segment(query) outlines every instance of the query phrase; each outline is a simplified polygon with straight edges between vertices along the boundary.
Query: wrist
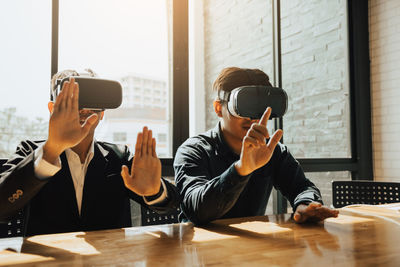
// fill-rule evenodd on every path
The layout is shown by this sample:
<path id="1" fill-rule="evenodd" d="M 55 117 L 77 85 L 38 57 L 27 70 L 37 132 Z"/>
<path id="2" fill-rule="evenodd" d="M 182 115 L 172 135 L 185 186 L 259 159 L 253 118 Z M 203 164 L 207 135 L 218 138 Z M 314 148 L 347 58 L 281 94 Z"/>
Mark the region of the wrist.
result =
<path id="1" fill-rule="evenodd" d="M 237 173 L 241 176 L 246 176 L 252 173 L 252 171 L 247 169 L 243 166 L 243 164 L 240 160 L 236 162 L 235 162 L 234 166 L 236 170 Z"/>
<path id="2" fill-rule="evenodd" d="M 298 209 L 303 209 L 307 208 L 308 204 L 304 203 L 301 203 L 297 205 L 294 210 L 294 213 L 296 213 Z"/>
<path id="3" fill-rule="evenodd" d="M 163 194 L 164 190 L 164 189 L 161 183 L 160 186 L 158 193 L 152 195 L 144 196 L 145 197 L 147 201 L 152 201 L 158 199 Z"/>
<path id="4" fill-rule="evenodd" d="M 58 158 L 64 150 L 60 147 L 48 141 L 47 140 L 43 147 L 43 159 L 52 164 L 54 164 L 57 160 Z"/>

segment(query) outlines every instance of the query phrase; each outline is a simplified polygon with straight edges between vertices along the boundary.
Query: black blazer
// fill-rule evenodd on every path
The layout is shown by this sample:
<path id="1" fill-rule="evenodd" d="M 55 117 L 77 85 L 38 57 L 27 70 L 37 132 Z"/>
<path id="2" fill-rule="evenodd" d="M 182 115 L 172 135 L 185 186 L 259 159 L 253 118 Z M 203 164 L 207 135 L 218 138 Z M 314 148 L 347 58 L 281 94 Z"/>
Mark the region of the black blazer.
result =
<path id="1" fill-rule="evenodd" d="M 160 204 L 149 206 L 145 204 L 142 197 L 137 195 L 125 187 L 120 173 L 122 165 L 131 166 L 132 156 L 127 147 L 104 142 L 95 142 L 93 158 L 88 167 L 84 184 L 81 211 L 81 215 L 79 215 L 73 183 L 65 153 L 61 154 L 62 169 L 52 177 L 45 179 L 40 179 L 34 175 L 34 150 L 43 142 L 24 141 L 19 145 L 15 154 L 1 167 L 0 190 L 0 219 L 5 220 L 16 214 L 20 209 L 24 209 L 25 213 L 26 235 L 31 235 L 77 231 L 83 231 L 127 227 L 131 226 L 131 219 L 129 199 L 133 199 L 140 204 L 158 212 L 163 213 L 175 208 L 179 205 L 179 195 L 175 187 L 164 179 L 168 192 L 168 198 Z"/>

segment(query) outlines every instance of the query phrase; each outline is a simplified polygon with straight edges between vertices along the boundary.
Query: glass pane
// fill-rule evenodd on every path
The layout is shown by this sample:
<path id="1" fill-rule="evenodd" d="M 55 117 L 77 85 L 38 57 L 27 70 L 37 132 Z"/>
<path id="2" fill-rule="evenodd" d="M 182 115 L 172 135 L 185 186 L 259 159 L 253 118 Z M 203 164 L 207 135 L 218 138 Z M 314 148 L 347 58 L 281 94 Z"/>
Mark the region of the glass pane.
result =
<path id="1" fill-rule="evenodd" d="M 14 152 L 19 142 L 24 139 L 39 140 L 47 138 L 48 121 L 49 113 L 47 106 L 49 100 L 51 35 L 51 1 L 18 0 L 20 1 L 0 1 L 0 34 L 1 38 L 0 47 L 0 79 L 2 83 L 0 90 L 1 99 L 0 104 L 0 158 L 7 158 Z"/>
<path id="2" fill-rule="evenodd" d="M 145 125 L 151 128 L 155 137 L 162 136 L 161 140 L 157 140 L 157 152 L 160 157 L 172 157 L 171 114 L 171 95 L 169 57 L 169 37 L 171 22 L 170 1 L 158 0 L 144 1 L 118 0 L 114 1 L 102 0 L 61 0 L 60 5 L 60 13 L 59 70 L 72 69 L 80 71 L 89 68 L 95 71 L 99 76 L 120 81 L 123 87 L 123 101 L 122 106 L 114 110 L 106 110 L 104 119 L 96 131 L 96 139 L 128 145 L 132 151 L 136 141 L 137 132 Z"/>
<path id="3" fill-rule="evenodd" d="M 346 0 L 333 1 L 320 1 L 282 0 L 281 5 L 282 64 L 282 72 L 283 88 L 287 91 L 289 98 L 289 104 L 288 111 L 284 118 L 284 140 L 296 158 L 328 158 L 351 157 L 350 145 L 349 104 L 348 52 Z"/>
<path id="4" fill-rule="evenodd" d="M 272 0 L 234 1 L 224 1 L 212 0 L 204 1 L 190 0 L 189 5 L 189 37 L 190 103 L 190 134 L 192 135 L 200 133 L 215 126 L 218 120 L 213 108 L 213 101 L 216 95 L 212 90 L 212 85 L 217 76 L 223 68 L 233 66 L 245 68 L 259 68 L 269 75 L 271 81 L 273 84 L 273 63 Z"/>

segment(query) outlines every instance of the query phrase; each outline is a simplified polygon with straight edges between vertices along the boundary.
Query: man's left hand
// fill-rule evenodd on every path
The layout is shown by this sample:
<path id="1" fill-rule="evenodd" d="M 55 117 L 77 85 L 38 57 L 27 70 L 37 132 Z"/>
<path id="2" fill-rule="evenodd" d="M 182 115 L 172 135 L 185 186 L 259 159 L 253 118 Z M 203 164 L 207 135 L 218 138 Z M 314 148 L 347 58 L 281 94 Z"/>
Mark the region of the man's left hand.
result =
<path id="1" fill-rule="evenodd" d="M 142 196 L 150 196 L 155 195 L 159 192 L 161 184 L 161 163 L 156 154 L 156 143 L 155 138 L 152 137 L 152 131 L 145 127 L 144 127 L 142 132 L 138 133 L 135 149 L 135 153 L 132 164 L 130 174 L 128 167 L 124 165 L 122 168 L 121 174 L 126 187 L 135 193 Z"/>
<path id="2" fill-rule="evenodd" d="M 332 217 L 337 217 L 339 213 L 339 211 L 338 210 L 334 210 L 322 205 L 321 203 L 315 202 L 311 202 L 310 204 L 306 205 L 307 204 L 302 204 L 298 205 L 295 212 L 293 217 L 296 223 L 311 222 L 315 222 L 322 221 L 327 218 Z"/>

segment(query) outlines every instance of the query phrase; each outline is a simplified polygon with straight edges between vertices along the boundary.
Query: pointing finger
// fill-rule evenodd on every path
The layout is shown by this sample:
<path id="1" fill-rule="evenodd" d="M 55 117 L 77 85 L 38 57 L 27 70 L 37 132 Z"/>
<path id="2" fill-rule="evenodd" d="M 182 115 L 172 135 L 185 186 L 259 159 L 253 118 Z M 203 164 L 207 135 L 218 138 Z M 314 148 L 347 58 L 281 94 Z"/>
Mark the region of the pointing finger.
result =
<path id="1" fill-rule="evenodd" d="M 259 124 L 265 126 L 266 128 L 267 124 L 267 123 L 271 114 L 272 110 L 269 106 L 265 111 L 259 122 Z"/>

